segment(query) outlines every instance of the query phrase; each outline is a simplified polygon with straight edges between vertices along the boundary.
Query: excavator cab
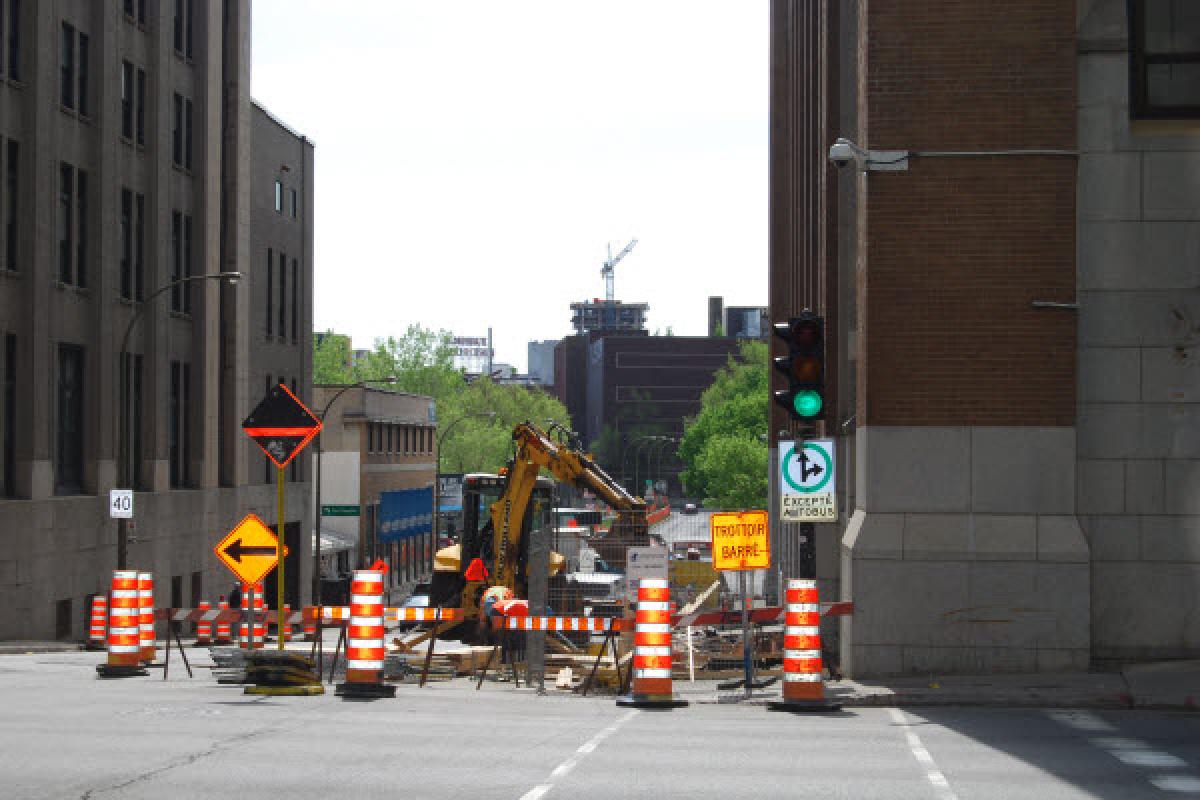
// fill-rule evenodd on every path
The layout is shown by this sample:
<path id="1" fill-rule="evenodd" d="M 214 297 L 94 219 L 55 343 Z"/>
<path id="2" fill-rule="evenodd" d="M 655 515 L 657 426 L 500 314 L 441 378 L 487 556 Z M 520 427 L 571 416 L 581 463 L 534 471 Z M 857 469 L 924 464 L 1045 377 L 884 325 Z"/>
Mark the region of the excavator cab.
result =
<path id="1" fill-rule="evenodd" d="M 478 607 L 478 599 L 462 596 L 467 584 L 464 572 L 477 557 L 490 572 L 495 562 L 493 527 L 491 509 L 504 492 L 506 476 L 487 473 L 472 473 L 464 476 L 462 494 L 463 523 L 459 543 L 437 551 L 431 593 L 431 605 L 474 609 Z M 519 584 L 514 589 L 516 596 L 526 598 L 528 549 L 531 536 L 551 536 L 551 512 L 554 481 L 539 475 L 527 506 L 516 555 L 516 572 Z"/>

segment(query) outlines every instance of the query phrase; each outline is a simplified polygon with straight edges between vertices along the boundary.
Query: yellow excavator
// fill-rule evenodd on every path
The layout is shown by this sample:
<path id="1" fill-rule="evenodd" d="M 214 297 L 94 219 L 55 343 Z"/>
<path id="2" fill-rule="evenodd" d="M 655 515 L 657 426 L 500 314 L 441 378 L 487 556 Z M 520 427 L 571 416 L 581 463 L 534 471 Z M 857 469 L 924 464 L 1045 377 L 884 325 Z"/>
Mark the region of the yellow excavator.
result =
<path id="1" fill-rule="evenodd" d="M 473 639 L 470 622 L 478 619 L 485 592 L 494 587 L 505 587 L 516 598 L 528 598 L 529 544 L 533 536 L 550 537 L 554 523 L 552 511 L 553 481 L 540 474 L 543 469 L 556 481 L 591 491 L 618 513 L 607 534 L 590 543 L 611 566 L 623 567 L 625 547 L 650 543 L 646 518 L 646 504 L 615 481 L 582 448 L 576 434 L 555 423 L 546 432 L 526 421 L 514 427 L 515 455 L 500 475 L 474 473 L 463 477 L 463 527 L 459 543 L 436 552 L 431 592 L 431 606 L 462 608 L 467 630 L 455 631 L 456 638 Z M 551 551 L 548 574 L 555 575 L 565 568 L 565 558 Z M 439 634 L 453 626 L 442 624 Z"/>

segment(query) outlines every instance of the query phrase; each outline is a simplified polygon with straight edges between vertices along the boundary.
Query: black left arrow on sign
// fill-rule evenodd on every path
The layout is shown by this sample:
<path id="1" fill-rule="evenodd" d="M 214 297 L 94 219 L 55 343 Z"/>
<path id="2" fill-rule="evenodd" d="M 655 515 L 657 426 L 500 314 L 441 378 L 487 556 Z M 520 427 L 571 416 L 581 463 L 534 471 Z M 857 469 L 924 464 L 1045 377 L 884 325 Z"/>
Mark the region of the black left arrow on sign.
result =
<path id="1" fill-rule="evenodd" d="M 240 537 L 227 545 L 224 551 L 233 561 L 240 563 L 242 556 L 277 556 L 277 548 L 274 546 L 243 546 Z"/>

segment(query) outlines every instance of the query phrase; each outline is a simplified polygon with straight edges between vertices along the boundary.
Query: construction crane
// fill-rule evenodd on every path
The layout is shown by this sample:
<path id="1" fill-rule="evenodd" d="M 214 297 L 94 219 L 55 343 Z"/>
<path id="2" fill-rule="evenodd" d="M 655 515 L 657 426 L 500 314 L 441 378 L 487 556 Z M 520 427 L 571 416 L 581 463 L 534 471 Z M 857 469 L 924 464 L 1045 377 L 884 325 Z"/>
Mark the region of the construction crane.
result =
<path id="1" fill-rule="evenodd" d="M 608 258 L 605 262 L 602 268 L 601 273 L 605 279 L 606 291 L 606 300 L 609 304 L 613 303 L 615 298 L 614 289 L 614 268 L 625 256 L 629 254 L 638 242 L 637 238 L 633 239 L 614 257 L 612 253 L 611 242 L 608 246 Z"/>

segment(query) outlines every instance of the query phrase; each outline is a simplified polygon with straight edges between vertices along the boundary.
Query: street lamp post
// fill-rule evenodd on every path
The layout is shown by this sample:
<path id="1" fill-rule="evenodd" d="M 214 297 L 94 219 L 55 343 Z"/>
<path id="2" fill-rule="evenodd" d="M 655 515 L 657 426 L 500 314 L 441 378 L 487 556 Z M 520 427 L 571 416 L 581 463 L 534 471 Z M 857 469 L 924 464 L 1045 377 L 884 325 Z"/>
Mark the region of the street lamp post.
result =
<path id="1" fill-rule="evenodd" d="M 657 469 L 654 471 L 658 481 L 663 481 L 663 472 L 662 468 L 663 456 L 668 444 L 679 444 L 681 440 L 677 437 L 665 436 L 660 437 L 662 445 L 658 451 L 658 456 Z"/>
<path id="2" fill-rule="evenodd" d="M 316 468 L 314 478 L 314 490 L 316 510 L 315 518 L 316 532 L 313 550 L 313 565 L 312 592 L 313 604 L 317 606 L 321 605 L 320 570 L 321 546 L 320 542 L 322 513 L 321 496 L 321 485 L 323 442 L 323 430 L 326 416 L 336 401 L 347 391 L 357 388 L 365 388 L 371 383 L 383 383 L 392 384 L 397 382 L 397 378 L 392 376 L 376 380 L 362 381 L 343 386 L 326 404 L 319 416 L 322 427 L 316 438 L 315 445 Z"/>
<path id="3" fill-rule="evenodd" d="M 153 300 L 170 290 L 192 281 L 207 280 L 228 280 L 232 286 L 243 276 L 240 272 L 230 271 L 184 277 L 170 282 L 150 294 L 133 313 L 123 336 L 116 367 L 118 397 L 114 427 L 119 439 L 115 451 L 118 464 L 117 470 L 121 488 L 132 488 L 132 481 L 128 437 L 133 424 L 129 417 L 129 379 L 131 370 L 126 370 L 127 350 L 133 327 Z M 127 519 L 119 517 L 117 540 L 117 570 L 127 569 L 129 536 Z"/>
<path id="4" fill-rule="evenodd" d="M 440 524 L 440 494 L 439 490 L 440 462 L 442 451 L 442 443 L 451 430 L 460 422 L 466 419 L 483 417 L 494 418 L 497 413 L 493 411 L 484 411 L 465 414 L 451 422 L 438 436 L 436 450 L 435 475 L 433 497 L 433 521 L 429 571 L 433 571 L 433 560 L 436 555 L 437 541 Z"/>

